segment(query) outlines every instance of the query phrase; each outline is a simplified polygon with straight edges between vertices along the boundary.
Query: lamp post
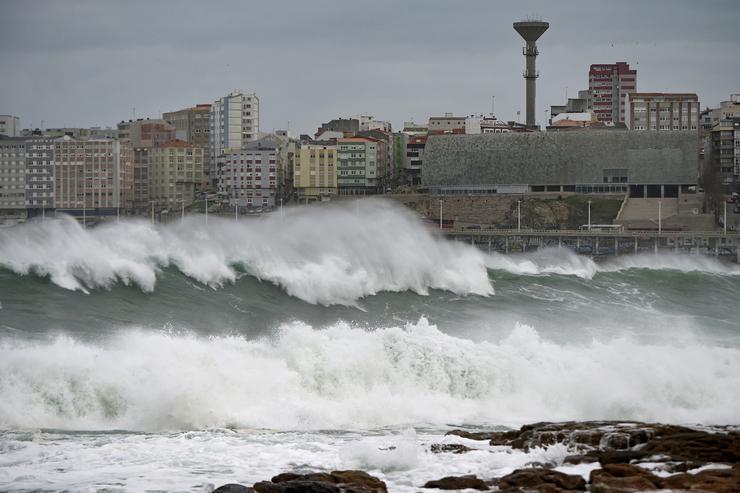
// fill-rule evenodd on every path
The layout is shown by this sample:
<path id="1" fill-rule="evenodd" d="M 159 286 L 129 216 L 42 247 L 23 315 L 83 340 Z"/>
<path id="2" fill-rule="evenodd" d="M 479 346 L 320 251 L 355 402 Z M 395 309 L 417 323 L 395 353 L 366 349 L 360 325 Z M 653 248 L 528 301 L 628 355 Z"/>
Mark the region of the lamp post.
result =
<path id="1" fill-rule="evenodd" d="M 588 200 L 588 220 L 587 225 L 589 233 L 591 230 L 591 205 L 592 201 L 590 200 Z"/>
<path id="2" fill-rule="evenodd" d="M 181 201 L 181 224 L 184 224 L 185 214 L 185 201 L 183 198 Z"/>
<path id="3" fill-rule="evenodd" d="M 283 216 L 283 198 L 280 198 L 280 216 L 282 222 Z"/>
<path id="4" fill-rule="evenodd" d="M 724 205 L 724 210 L 723 229 L 723 234 L 726 235 L 727 233 L 727 203 L 725 200 Z"/>
<path id="5" fill-rule="evenodd" d="M 151 203 L 151 224 L 153 225 L 155 222 L 155 204 L 153 200 Z"/>
<path id="6" fill-rule="evenodd" d="M 206 226 L 208 223 L 208 198 L 206 194 L 205 201 L 205 220 Z"/>
<path id="7" fill-rule="evenodd" d="M 519 232 L 521 229 L 521 200 L 517 200 L 517 231 Z"/>
<path id="8" fill-rule="evenodd" d="M 440 207 L 439 214 L 439 226 L 440 232 L 443 228 L 443 201 L 440 197 L 439 203 Z"/>
<path id="9" fill-rule="evenodd" d="M 662 200 L 659 200 L 658 205 L 658 233 L 661 234 L 662 232 Z"/>

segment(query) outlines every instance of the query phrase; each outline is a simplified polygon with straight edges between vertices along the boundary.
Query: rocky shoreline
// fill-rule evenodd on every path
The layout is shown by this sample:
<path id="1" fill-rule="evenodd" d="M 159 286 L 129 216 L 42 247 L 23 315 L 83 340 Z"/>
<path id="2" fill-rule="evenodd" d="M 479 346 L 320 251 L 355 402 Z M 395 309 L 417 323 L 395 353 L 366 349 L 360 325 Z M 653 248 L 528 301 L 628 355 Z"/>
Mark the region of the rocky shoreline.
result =
<path id="1" fill-rule="evenodd" d="M 449 431 L 447 435 L 477 442 L 483 441 L 496 448 L 525 451 L 562 444 L 570 454 L 559 463 L 532 463 L 530 467 L 519 469 L 500 477 L 455 476 L 433 479 L 418 485 L 418 489 L 498 491 L 509 493 L 565 493 L 589 491 L 593 493 L 628 493 L 641 491 L 740 493 L 740 432 L 737 428 L 723 427 L 690 428 L 681 426 L 635 422 L 591 421 L 585 422 L 538 423 L 526 425 L 517 430 L 498 432 L 473 432 L 462 430 Z M 283 473 L 254 485 L 226 484 L 212 491 L 219 493 L 389 493 L 386 485 L 382 480 L 363 471 L 335 471 L 305 474 Z M 430 452 L 440 454 L 465 454 L 475 449 L 460 443 L 431 444 Z M 554 469 L 558 467 L 580 464 L 590 465 L 588 474 L 568 474 Z"/>

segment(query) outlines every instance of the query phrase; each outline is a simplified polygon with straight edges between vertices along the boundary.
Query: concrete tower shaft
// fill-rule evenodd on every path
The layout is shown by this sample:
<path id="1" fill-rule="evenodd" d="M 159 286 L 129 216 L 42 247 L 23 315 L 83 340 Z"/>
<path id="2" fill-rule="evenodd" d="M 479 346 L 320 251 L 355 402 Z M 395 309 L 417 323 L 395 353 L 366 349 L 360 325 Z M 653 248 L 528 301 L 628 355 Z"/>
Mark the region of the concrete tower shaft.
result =
<path id="1" fill-rule="evenodd" d="M 526 42 L 526 46 L 523 50 L 523 54 L 526 58 L 526 68 L 523 74 L 526 84 L 526 125 L 533 128 L 536 124 L 535 121 L 536 80 L 539 75 L 536 69 L 535 60 L 539 53 L 536 44 L 537 39 L 549 28 L 549 23 L 540 21 L 523 21 L 512 24 L 514 28 Z"/>

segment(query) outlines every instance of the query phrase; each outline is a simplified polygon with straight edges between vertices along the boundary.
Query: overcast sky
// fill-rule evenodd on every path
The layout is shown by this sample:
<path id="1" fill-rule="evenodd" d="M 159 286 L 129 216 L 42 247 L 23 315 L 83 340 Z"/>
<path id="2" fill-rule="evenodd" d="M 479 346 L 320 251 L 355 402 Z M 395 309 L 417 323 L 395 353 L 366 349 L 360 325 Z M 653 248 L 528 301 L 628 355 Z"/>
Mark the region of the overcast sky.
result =
<path id="1" fill-rule="evenodd" d="M 92 0 L 50 1 L 0 0 L 0 113 L 20 116 L 24 127 L 87 126 L 112 126 L 136 113 L 137 117 L 159 117 L 162 113 L 217 99 L 235 88 L 257 93 L 261 103 L 261 131 L 290 127 L 291 133 L 314 133 L 320 123 L 335 117 L 367 114 L 392 122 L 395 130 L 408 120 L 425 121 L 430 116 L 452 112 L 460 116 L 491 111 L 493 95 L 496 115 L 503 120 L 515 119 L 519 109 L 524 120 L 523 41 L 511 27 L 514 21 L 535 15 L 551 24 L 538 43 L 537 120 L 544 123 L 545 110 L 586 87 L 589 64 L 626 61 L 638 70 L 637 89 L 643 92 L 698 92 L 702 106 L 714 106 L 740 90 L 740 0 L 501 1 L 495 0 L 375 0 L 371 2 L 344 0 L 280 1 L 109 1 Z"/>

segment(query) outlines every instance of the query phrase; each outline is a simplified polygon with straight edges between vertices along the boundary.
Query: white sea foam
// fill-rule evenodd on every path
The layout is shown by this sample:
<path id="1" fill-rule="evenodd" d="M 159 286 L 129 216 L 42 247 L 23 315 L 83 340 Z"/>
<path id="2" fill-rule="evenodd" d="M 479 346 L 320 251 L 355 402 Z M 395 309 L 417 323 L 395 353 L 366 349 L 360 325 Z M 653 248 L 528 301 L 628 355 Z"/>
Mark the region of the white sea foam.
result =
<path id="1" fill-rule="evenodd" d="M 34 428 L 163 430 L 220 427 L 289 429 L 362 429 L 418 423 L 518 424 L 540 420 L 577 419 L 631 419 L 670 422 L 737 423 L 740 412 L 740 350 L 698 343 L 644 345 L 624 337 L 578 346 L 545 341 L 533 328 L 521 325 L 500 341 L 478 343 L 446 335 L 423 319 L 419 323 L 370 331 L 339 324 L 320 330 L 298 323 L 284 325 L 274 337 L 250 341 L 239 337 L 202 338 L 187 334 L 152 333 L 133 329 L 99 344 L 82 343 L 63 335 L 47 342 L 1 342 L 0 356 L 0 429 Z"/>
<path id="2" fill-rule="evenodd" d="M 693 272 L 722 275 L 740 275 L 740 267 L 704 255 L 685 255 L 668 253 L 652 254 L 628 254 L 595 262 L 591 257 L 579 255 L 568 249 L 547 248 L 533 253 L 504 255 L 493 253 L 486 256 L 486 264 L 489 269 L 504 271 L 519 275 L 547 275 L 552 274 L 574 276 L 585 279 L 591 279 L 599 273 L 628 271 L 633 270 L 668 270 L 686 273 Z"/>
<path id="3" fill-rule="evenodd" d="M 158 272 L 163 266 L 172 265 L 199 282 L 215 287 L 236 280 L 240 267 L 254 276 L 277 284 L 290 294 L 311 303 L 324 304 L 354 304 L 360 298 L 383 291 L 412 291 L 424 295 L 431 289 L 444 289 L 460 294 L 488 295 L 494 292 L 487 273 L 483 254 L 470 246 L 446 241 L 434 236 L 406 210 L 387 202 L 367 200 L 361 206 L 343 205 L 288 210 L 282 218 L 276 215 L 263 219 L 244 219 L 236 225 L 233 220 L 211 217 L 207 226 L 202 216 L 162 227 L 155 227 L 142 220 L 115 223 L 85 230 L 69 217 L 32 222 L 0 232 L 0 265 L 20 274 L 34 273 L 47 276 L 60 287 L 85 291 L 96 288 L 106 288 L 118 282 L 137 285 L 144 291 L 154 291 Z"/>

